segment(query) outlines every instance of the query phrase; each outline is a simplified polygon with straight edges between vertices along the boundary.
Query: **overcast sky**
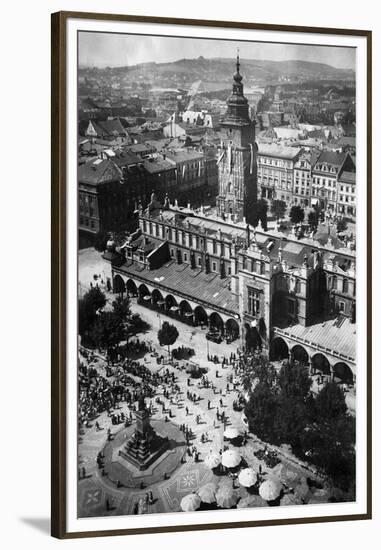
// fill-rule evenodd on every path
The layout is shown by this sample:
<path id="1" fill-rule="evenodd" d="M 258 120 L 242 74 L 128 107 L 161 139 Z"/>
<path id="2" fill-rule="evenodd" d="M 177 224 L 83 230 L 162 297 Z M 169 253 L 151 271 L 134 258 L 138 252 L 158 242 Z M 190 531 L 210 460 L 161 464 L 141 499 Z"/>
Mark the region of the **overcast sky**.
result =
<path id="1" fill-rule="evenodd" d="M 288 60 L 300 60 L 326 63 L 338 68 L 355 69 L 355 49 L 324 46 L 295 45 L 274 43 L 242 42 L 223 40 L 211 40 L 190 38 L 162 37 L 107 33 L 79 32 L 79 66 L 121 66 L 154 61 L 158 63 L 178 60 L 182 58 L 195 58 L 201 55 L 207 58 L 216 57 L 234 58 L 236 54 L 237 48 L 239 46 L 241 58 L 279 61 Z"/>

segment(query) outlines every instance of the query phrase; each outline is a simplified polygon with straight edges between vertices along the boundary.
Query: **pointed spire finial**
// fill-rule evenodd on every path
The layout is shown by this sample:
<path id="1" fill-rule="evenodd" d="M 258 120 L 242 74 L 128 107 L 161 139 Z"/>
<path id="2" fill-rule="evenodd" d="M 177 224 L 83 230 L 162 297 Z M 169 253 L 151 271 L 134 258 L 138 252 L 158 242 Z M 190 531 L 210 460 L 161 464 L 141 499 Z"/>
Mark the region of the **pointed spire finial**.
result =
<path id="1" fill-rule="evenodd" d="M 239 72 L 240 65 L 239 56 L 239 47 L 237 47 L 237 58 L 236 65 L 238 74 Z"/>

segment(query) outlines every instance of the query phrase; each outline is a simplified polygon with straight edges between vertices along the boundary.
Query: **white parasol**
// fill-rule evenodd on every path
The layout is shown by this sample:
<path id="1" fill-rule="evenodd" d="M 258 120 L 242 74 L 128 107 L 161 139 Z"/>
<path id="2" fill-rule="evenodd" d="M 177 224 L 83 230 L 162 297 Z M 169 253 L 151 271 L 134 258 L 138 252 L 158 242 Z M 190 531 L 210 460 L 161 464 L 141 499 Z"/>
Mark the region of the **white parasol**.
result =
<path id="1" fill-rule="evenodd" d="M 262 498 L 267 501 L 272 501 L 278 498 L 280 494 L 281 490 L 281 483 L 279 479 L 275 477 L 270 477 L 261 484 L 259 489 L 259 493 Z"/>
<path id="2" fill-rule="evenodd" d="M 216 495 L 217 487 L 215 483 L 211 482 L 204 484 L 198 491 L 198 494 L 201 499 L 202 502 L 210 504 L 216 502 Z"/>
<path id="3" fill-rule="evenodd" d="M 218 506 L 222 508 L 230 508 L 237 503 L 239 497 L 237 493 L 231 486 L 227 485 L 220 485 L 216 493 L 216 501 Z"/>
<path id="4" fill-rule="evenodd" d="M 227 439 L 234 439 L 240 436 L 241 435 L 239 430 L 237 428 L 231 427 L 227 427 L 225 431 L 224 432 L 224 437 Z"/>
<path id="5" fill-rule="evenodd" d="M 211 452 L 207 454 L 204 460 L 205 465 L 211 469 L 216 468 L 221 462 L 221 457 L 219 453 Z"/>
<path id="6" fill-rule="evenodd" d="M 238 480 L 240 484 L 244 487 L 251 487 L 256 483 L 257 479 L 257 477 L 255 471 L 251 468 L 245 468 L 239 473 Z"/>
<path id="7" fill-rule="evenodd" d="M 222 453 L 221 459 L 222 465 L 228 468 L 233 468 L 239 465 L 241 461 L 241 456 L 238 452 L 237 450 L 233 450 L 229 449 Z"/>
<path id="8" fill-rule="evenodd" d="M 201 503 L 201 500 L 198 494 L 194 493 L 192 493 L 183 497 L 180 504 L 181 510 L 185 512 L 194 511 L 198 509 Z"/>

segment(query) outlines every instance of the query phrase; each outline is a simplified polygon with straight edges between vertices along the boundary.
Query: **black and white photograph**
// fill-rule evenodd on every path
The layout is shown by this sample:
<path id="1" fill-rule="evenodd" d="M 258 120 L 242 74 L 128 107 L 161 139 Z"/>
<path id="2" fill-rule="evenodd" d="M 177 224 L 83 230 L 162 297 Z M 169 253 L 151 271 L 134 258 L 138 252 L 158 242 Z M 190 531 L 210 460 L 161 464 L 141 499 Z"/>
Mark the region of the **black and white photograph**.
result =
<path id="1" fill-rule="evenodd" d="M 356 192 L 356 93 L 354 48 L 89 32 L 78 32 L 78 384 L 78 517 L 94 517 L 351 502 L 356 499 Z"/>

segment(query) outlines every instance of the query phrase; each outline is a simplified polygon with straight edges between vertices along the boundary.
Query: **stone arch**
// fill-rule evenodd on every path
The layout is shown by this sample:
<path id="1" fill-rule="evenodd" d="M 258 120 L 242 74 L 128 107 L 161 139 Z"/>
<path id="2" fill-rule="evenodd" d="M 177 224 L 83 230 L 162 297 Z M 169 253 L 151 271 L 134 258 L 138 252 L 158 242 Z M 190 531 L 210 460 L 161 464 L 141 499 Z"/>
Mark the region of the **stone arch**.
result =
<path id="1" fill-rule="evenodd" d="M 333 373 L 334 379 L 338 379 L 339 381 L 344 383 L 353 384 L 354 380 L 353 373 L 352 369 L 349 367 L 347 363 L 343 362 L 337 362 L 333 367 Z"/>
<path id="2" fill-rule="evenodd" d="M 291 357 L 298 362 L 303 365 L 308 365 L 309 361 L 309 355 L 305 348 L 299 344 L 294 346 L 291 350 Z"/>
<path id="3" fill-rule="evenodd" d="M 331 373 L 331 366 L 329 361 L 326 356 L 321 353 L 316 353 L 313 357 L 312 355 L 311 364 L 312 368 L 314 371 L 318 371 L 323 374 L 326 375 L 330 375 Z"/>
<path id="4" fill-rule="evenodd" d="M 183 316 L 185 313 L 192 313 L 192 308 L 190 304 L 186 300 L 182 300 L 179 305 L 180 311 L 180 312 Z"/>
<path id="5" fill-rule="evenodd" d="M 199 305 L 195 307 L 194 311 L 195 321 L 196 325 L 205 325 L 205 327 L 208 323 L 208 316 L 204 308 L 203 307 Z"/>
<path id="6" fill-rule="evenodd" d="M 127 291 L 130 296 L 136 296 L 138 295 L 138 291 L 137 287 L 135 283 L 132 279 L 128 279 L 126 285 Z"/>
<path id="7" fill-rule="evenodd" d="M 289 355 L 289 349 L 287 343 L 282 337 L 277 336 L 272 340 L 271 344 L 270 353 L 272 359 L 275 360 L 288 359 Z"/>
<path id="8" fill-rule="evenodd" d="M 118 274 L 117 273 L 114 277 L 113 282 L 113 292 L 116 293 L 123 295 L 124 291 L 125 293 L 126 287 L 123 278 Z"/>
<path id="9" fill-rule="evenodd" d="M 144 284 L 140 284 L 138 288 L 138 295 L 140 300 L 144 300 L 144 296 L 150 296 L 150 293 L 146 285 Z"/>
<path id="10" fill-rule="evenodd" d="M 191 305 L 186 300 L 182 300 L 179 305 L 179 310 L 183 321 L 189 324 L 193 324 L 193 311 Z"/>
<path id="11" fill-rule="evenodd" d="M 226 328 L 226 334 L 227 338 L 231 341 L 235 340 L 240 337 L 239 336 L 239 325 L 237 321 L 235 319 L 229 318 L 226 322 L 225 326 Z"/>
<path id="12" fill-rule="evenodd" d="M 212 312 L 210 315 L 209 320 L 209 324 L 211 328 L 215 328 L 217 330 L 222 334 L 224 334 L 224 324 L 223 320 L 220 315 L 216 312 Z"/>
<path id="13" fill-rule="evenodd" d="M 246 323 L 244 329 L 245 327 L 245 346 L 248 351 L 253 351 L 259 348 L 262 349 L 262 341 L 261 337 L 257 328 L 257 326 L 252 326 L 247 323 Z"/>
<path id="14" fill-rule="evenodd" d="M 162 294 L 158 289 L 154 289 L 152 292 L 152 304 L 158 307 L 162 307 L 163 305 L 164 299 Z"/>
<path id="15" fill-rule="evenodd" d="M 168 294 L 165 299 L 165 304 L 167 311 L 170 311 L 172 307 L 177 307 L 177 301 L 172 294 Z"/>

